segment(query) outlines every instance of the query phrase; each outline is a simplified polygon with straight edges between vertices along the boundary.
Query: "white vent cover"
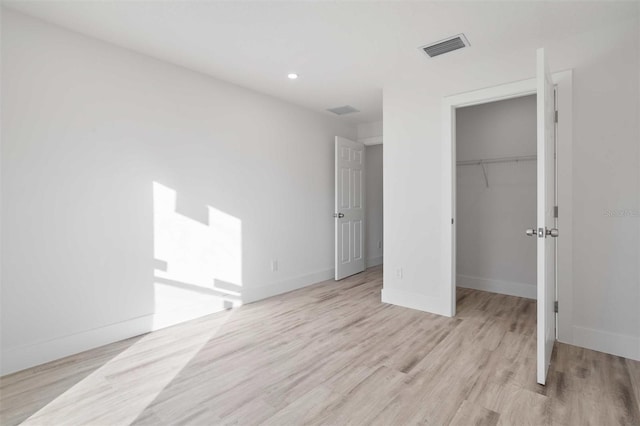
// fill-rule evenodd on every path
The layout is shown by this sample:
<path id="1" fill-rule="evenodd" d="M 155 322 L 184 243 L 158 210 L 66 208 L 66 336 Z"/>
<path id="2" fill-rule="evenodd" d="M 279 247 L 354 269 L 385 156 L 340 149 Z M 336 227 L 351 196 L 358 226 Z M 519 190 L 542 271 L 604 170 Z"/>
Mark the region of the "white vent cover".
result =
<path id="1" fill-rule="evenodd" d="M 466 38 L 464 34 L 459 34 L 448 38 L 428 45 L 422 46 L 419 48 L 423 51 L 430 57 L 433 57 L 469 46 L 471 45 Z"/>
<path id="2" fill-rule="evenodd" d="M 344 106 L 327 109 L 327 111 L 331 112 L 337 115 L 343 115 L 357 112 L 361 112 L 350 105 L 346 105 Z"/>

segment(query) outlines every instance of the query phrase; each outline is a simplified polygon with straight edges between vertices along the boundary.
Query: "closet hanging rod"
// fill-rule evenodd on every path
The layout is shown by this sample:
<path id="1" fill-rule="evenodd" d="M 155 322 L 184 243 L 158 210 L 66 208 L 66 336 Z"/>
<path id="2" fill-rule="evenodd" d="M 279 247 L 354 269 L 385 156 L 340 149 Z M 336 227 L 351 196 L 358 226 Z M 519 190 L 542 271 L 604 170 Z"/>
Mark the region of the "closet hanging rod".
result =
<path id="1" fill-rule="evenodd" d="M 512 162 L 529 161 L 537 161 L 537 155 L 530 155 L 528 156 L 505 157 L 497 158 L 492 158 L 476 160 L 471 160 L 457 161 L 457 166 L 470 165 L 478 165 L 496 163 Z"/>

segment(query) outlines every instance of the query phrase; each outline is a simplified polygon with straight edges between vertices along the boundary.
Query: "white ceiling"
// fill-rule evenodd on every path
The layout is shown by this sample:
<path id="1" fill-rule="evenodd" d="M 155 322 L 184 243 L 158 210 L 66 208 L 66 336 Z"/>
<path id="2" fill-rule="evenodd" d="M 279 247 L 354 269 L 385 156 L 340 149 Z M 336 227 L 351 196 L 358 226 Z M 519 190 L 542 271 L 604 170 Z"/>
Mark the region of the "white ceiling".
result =
<path id="1" fill-rule="evenodd" d="M 629 18 L 629 12 L 637 5 L 629 3 L 561 2 L 269 2 L 146 1 L 137 2 L 115 1 L 4 1 L 5 6 L 85 34 L 328 114 L 324 109 L 349 104 L 362 111 L 341 118 L 353 123 L 379 120 L 382 116 L 382 88 L 389 79 L 398 77 L 400 69 L 421 67 L 426 72 L 443 78 L 451 67 L 466 67 L 470 70 L 481 61 L 487 61 L 499 54 L 527 47 L 540 47 L 553 40 Z M 433 59 L 428 58 L 416 47 L 462 32 L 467 35 L 472 47 Z M 289 72 L 297 72 L 301 77 L 293 82 L 286 77 Z"/>

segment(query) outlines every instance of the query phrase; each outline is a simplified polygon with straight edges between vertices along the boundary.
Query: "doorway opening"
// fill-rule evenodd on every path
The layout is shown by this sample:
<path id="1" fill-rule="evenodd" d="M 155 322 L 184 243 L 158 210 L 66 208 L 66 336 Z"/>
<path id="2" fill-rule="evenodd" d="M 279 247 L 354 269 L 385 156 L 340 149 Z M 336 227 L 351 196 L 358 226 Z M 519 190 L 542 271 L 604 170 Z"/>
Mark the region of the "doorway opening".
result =
<path id="1" fill-rule="evenodd" d="M 335 138 L 335 210 L 333 215 L 335 219 L 335 281 L 363 272 L 367 268 L 383 265 L 383 159 L 382 136 L 360 138 L 356 141 L 340 137 Z M 376 122 L 361 126 L 366 129 L 373 128 L 381 134 L 383 122 Z"/>
<path id="2" fill-rule="evenodd" d="M 456 312 L 461 318 L 478 317 L 505 324 L 503 328 L 510 331 L 510 339 L 525 346 L 535 345 L 537 316 L 537 236 L 535 232 L 528 236 L 524 229 L 537 227 L 537 98 L 535 93 L 523 96 L 455 109 L 455 220 L 453 225 L 455 237 L 455 255 Z"/>
<path id="3" fill-rule="evenodd" d="M 442 247 L 444 252 L 451 254 L 442 261 L 442 274 L 449 279 L 448 293 L 443 294 L 443 302 L 450 302 L 444 314 L 450 316 L 456 316 L 457 269 L 456 264 L 456 215 L 457 181 L 456 136 L 456 109 L 523 97 L 535 94 L 537 106 L 537 147 L 536 156 L 537 172 L 536 229 L 529 229 L 527 233 L 536 234 L 537 248 L 536 292 L 537 296 L 537 382 L 544 385 L 554 340 L 572 344 L 572 301 L 573 297 L 572 282 L 572 76 L 571 70 L 550 74 L 542 48 L 537 51 L 538 65 L 535 78 L 450 96 L 443 99 L 443 138 L 444 144 L 442 178 L 444 182 L 442 203 L 444 212 L 443 219 Z M 491 176 L 485 177 L 486 167 L 481 179 L 491 185 Z M 557 245 L 554 241 L 558 235 L 558 228 L 564 229 Z M 559 307 L 557 317 L 554 311 L 554 304 Z M 554 211 L 558 212 L 559 206 L 559 216 L 552 217 Z"/>
<path id="4" fill-rule="evenodd" d="M 536 300 L 536 239 L 526 236 L 524 230 L 536 226 L 536 147 L 536 94 L 455 109 L 456 185 L 456 220 L 454 224 L 456 239 L 456 286 Z M 531 315 L 535 316 L 535 304 L 526 304 L 525 314 L 532 308 Z"/>

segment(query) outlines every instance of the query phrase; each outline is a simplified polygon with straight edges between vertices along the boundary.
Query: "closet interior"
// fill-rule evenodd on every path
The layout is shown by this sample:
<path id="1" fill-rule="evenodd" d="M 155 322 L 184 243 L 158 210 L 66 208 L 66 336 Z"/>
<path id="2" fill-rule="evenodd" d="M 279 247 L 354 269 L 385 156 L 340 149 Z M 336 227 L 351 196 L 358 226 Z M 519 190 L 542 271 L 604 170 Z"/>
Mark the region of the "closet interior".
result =
<path id="1" fill-rule="evenodd" d="M 456 286 L 534 299 L 536 298 L 536 239 L 525 235 L 525 230 L 536 226 L 536 95 L 531 95 L 506 100 L 460 108 L 456 111 Z"/>

